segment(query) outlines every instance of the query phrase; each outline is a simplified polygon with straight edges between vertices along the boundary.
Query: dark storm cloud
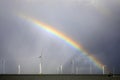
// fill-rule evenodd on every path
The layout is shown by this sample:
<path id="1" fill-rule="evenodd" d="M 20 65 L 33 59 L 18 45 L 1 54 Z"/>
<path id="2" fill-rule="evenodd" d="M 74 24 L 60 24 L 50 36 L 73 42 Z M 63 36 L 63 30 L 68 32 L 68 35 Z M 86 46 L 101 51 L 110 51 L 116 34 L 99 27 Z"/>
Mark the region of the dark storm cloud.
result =
<path id="1" fill-rule="evenodd" d="M 111 13 L 110 17 L 107 18 L 103 18 L 102 27 L 104 27 L 103 29 L 99 29 L 95 32 L 93 32 L 92 36 L 94 36 L 89 38 L 89 40 L 88 38 L 89 42 L 90 43 L 86 44 L 85 45 L 87 49 L 87 46 L 90 52 L 95 54 L 102 62 L 111 68 L 112 71 L 113 67 L 116 68 L 117 73 L 119 73 L 119 69 L 118 67 L 120 66 L 118 63 L 119 63 L 119 58 L 120 46 L 119 41 L 120 43 L 120 34 L 119 36 L 120 32 L 120 19 L 119 15 L 120 11 L 119 9 L 120 5 L 118 3 L 114 3 L 114 4 L 109 2 L 109 7 L 111 7 L 111 11 L 112 15 Z M 110 6 L 111 5 L 113 6 Z M 118 72 L 117 70 L 118 69 Z"/>

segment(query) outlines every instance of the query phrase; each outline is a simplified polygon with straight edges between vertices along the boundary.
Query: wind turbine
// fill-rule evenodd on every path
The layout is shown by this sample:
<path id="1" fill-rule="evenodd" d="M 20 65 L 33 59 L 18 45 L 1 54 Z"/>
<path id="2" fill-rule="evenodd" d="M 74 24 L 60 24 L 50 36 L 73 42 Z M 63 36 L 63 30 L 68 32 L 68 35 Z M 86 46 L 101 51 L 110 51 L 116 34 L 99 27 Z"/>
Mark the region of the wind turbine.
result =
<path id="1" fill-rule="evenodd" d="M 92 65 L 90 61 L 90 74 L 92 74 Z"/>
<path id="2" fill-rule="evenodd" d="M 42 74 L 42 57 L 43 49 L 42 49 L 39 57 L 38 58 L 40 59 L 39 70 L 39 74 Z"/>
<path id="3" fill-rule="evenodd" d="M 2 59 L 2 64 L 3 66 L 2 67 L 3 71 L 2 69 L 4 75 L 5 73 L 5 66 L 6 68 L 5 63 L 5 59 Z"/>
<path id="4" fill-rule="evenodd" d="M 61 63 L 57 69 L 57 74 L 62 74 L 63 72 L 63 67 Z"/>
<path id="5" fill-rule="evenodd" d="M 60 63 L 60 65 L 61 75 L 63 72 L 63 67 Z"/>
<path id="6" fill-rule="evenodd" d="M 22 66 L 18 65 L 18 74 L 22 73 L 21 72 L 21 67 Z"/>
<path id="7" fill-rule="evenodd" d="M 74 58 L 72 61 L 72 74 L 74 74 Z"/>
<path id="8" fill-rule="evenodd" d="M 106 65 L 103 65 L 102 69 L 103 67 L 103 74 L 105 74 L 105 69 Z"/>

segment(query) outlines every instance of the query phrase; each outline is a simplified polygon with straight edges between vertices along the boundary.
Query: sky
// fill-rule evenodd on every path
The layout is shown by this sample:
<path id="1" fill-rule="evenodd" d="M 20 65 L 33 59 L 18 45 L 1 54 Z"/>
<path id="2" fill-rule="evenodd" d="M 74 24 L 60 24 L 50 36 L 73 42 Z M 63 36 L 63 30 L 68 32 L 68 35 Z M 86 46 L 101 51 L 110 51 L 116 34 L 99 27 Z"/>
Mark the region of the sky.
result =
<path id="1" fill-rule="evenodd" d="M 71 47 L 66 43 L 57 37 L 53 36 L 55 35 L 50 34 L 38 27 L 34 24 L 25 19 L 20 17 L 18 14 L 26 15 L 30 17 L 34 17 L 35 19 L 39 20 L 61 32 L 65 34 L 78 43 L 82 45 L 84 49 L 93 55 L 102 63 L 108 68 L 115 73 L 120 74 L 120 66 L 119 62 L 120 52 L 120 16 L 119 18 L 120 10 L 120 1 L 118 0 L 83 0 L 9 0 L 11 1 L 5 0 L 0 0 L 0 74 L 4 73 L 9 74 L 15 74 L 19 71 L 18 70 L 17 66 L 20 65 L 21 67 L 21 73 L 24 74 L 35 74 L 39 73 L 39 65 L 40 61 L 39 57 L 42 50 L 42 67 L 43 73 L 52 74 L 56 74 L 58 69 L 62 64 L 65 71 L 66 68 L 71 71 L 70 62 L 73 60 L 78 58 L 74 57 L 75 56 L 79 56 L 78 60 L 82 65 L 82 67 L 80 66 L 74 65 L 76 66 L 80 69 L 83 67 L 88 66 L 83 62 L 85 61 L 81 62 L 81 52 Z M 83 56 L 82 57 L 86 60 L 88 64 L 89 63 L 89 59 L 87 57 Z M 87 71 L 83 70 L 81 74 L 83 73 L 87 73 L 90 71 Z"/>

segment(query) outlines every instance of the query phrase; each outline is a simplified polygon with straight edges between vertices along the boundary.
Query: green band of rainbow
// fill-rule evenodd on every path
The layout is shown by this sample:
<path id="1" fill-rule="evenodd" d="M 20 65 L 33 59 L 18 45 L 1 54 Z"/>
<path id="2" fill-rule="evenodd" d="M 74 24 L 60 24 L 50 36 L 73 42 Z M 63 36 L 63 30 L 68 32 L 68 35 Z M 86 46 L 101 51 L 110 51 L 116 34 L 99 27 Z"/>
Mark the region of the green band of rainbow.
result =
<path id="1" fill-rule="evenodd" d="M 33 23 L 44 30 L 51 33 L 52 34 L 58 37 L 63 40 L 67 43 L 69 44 L 81 52 L 81 54 L 85 55 L 85 56 L 93 62 L 98 68 L 103 69 L 103 66 L 105 66 L 92 55 L 85 50 L 82 46 L 82 45 L 79 44 L 70 38 L 68 37 L 64 34 L 55 29 L 50 26 L 45 24 L 34 18 L 23 15 L 20 14 L 20 18 L 21 17 L 31 22 L 32 23 Z"/>

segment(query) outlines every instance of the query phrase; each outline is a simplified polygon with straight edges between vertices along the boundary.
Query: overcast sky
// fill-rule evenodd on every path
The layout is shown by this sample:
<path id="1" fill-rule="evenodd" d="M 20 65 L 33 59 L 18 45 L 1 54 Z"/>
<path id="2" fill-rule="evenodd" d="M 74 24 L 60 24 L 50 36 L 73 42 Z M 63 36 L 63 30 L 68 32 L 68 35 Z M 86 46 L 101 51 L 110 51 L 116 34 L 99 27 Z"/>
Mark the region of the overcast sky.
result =
<path id="1" fill-rule="evenodd" d="M 118 0 L 105 0 L 0 0 L 0 73 L 3 73 L 3 66 L 4 66 L 2 62 L 4 60 L 6 65 L 6 69 L 5 72 L 8 73 L 17 73 L 17 65 L 21 64 L 21 73 L 38 73 L 39 65 L 40 61 L 38 57 L 39 56 L 40 56 L 41 51 L 43 48 L 43 72 L 46 73 L 56 73 L 56 69 L 58 68 L 60 64 L 64 65 L 71 60 L 73 56 L 77 54 L 80 56 L 81 52 L 79 52 L 71 47 L 67 44 L 58 38 L 42 30 L 35 25 L 22 18 L 18 15 L 18 13 L 32 17 L 33 17 L 49 25 L 67 35 L 78 43 L 82 44 L 83 47 L 89 52 L 99 59 L 99 61 L 106 65 L 112 70 L 113 68 L 118 69 L 115 73 L 120 73 L 120 66 L 119 62 L 120 52 L 120 16 L 119 18 L 120 10 L 120 1 Z M 87 58 L 86 56 L 86 60 L 88 60 Z"/>

